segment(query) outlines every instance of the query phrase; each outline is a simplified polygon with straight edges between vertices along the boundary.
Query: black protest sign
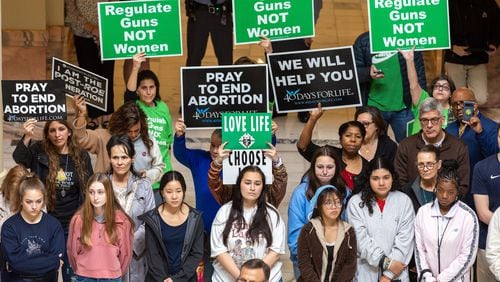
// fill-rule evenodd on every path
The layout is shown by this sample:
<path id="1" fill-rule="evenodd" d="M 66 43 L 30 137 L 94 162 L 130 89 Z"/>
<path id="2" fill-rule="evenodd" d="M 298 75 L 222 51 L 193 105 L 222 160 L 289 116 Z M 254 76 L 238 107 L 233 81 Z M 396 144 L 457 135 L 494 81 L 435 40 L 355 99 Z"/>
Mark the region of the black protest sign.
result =
<path id="1" fill-rule="evenodd" d="M 268 54 L 268 58 L 274 95 L 278 112 L 293 112 L 309 110 L 316 108 L 318 103 L 321 103 L 324 109 L 360 106 L 361 100 L 356 69 L 352 47 L 341 47 L 337 48 Z"/>
<path id="2" fill-rule="evenodd" d="M 182 116 L 187 128 L 195 129 L 208 128 L 216 128 L 221 127 L 221 113 L 225 112 L 234 113 L 245 113 L 268 112 L 268 104 L 267 65 L 238 65 L 234 66 L 200 67 L 185 67 L 181 68 L 181 88 Z"/>
<path id="3" fill-rule="evenodd" d="M 52 63 L 52 79 L 57 80 L 62 80 L 66 82 L 65 89 L 65 93 L 69 96 L 82 95 L 85 99 L 88 105 L 106 112 L 108 100 L 107 99 L 108 79 L 81 68 L 54 57 Z"/>
<path id="4" fill-rule="evenodd" d="M 4 80 L 2 82 L 3 101 L 4 121 L 17 122 L 23 122 L 30 118 L 34 118 L 39 121 L 62 120 L 67 120 L 66 98 L 64 92 L 65 81 L 60 80 L 16 81 Z"/>

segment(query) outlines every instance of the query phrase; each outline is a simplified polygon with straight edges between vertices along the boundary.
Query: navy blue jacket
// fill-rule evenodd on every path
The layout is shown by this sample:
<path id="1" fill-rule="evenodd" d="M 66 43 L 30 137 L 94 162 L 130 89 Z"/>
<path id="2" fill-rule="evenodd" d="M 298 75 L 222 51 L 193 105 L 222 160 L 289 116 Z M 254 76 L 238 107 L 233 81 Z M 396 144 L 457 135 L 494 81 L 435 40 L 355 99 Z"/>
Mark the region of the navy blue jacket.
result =
<path id="1" fill-rule="evenodd" d="M 469 154 L 470 170 L 472 171 L 476 163 L 491 155 L 498 153 L 497 132 L 497 124 L 492 120 L 484 116 L 480 113 L 477 114 L 484 131 L 480 134 L 475 133 L 471 128 L 467 126 L 462 136 L 459 138 L 459 127 L 460 123 L 458 120 L 447 125 L 446 131 L 452 135 L 461 139 L 467 146 Z"/>

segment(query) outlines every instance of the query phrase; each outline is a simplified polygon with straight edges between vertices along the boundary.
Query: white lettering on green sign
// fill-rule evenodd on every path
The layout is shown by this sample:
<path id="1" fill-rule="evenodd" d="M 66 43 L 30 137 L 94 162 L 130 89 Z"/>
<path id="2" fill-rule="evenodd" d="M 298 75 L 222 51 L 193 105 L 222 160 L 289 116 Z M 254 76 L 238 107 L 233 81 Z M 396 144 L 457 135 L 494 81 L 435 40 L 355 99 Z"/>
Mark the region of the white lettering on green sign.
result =
<path id="1" fill-rule="evenodd" d="M 128 7 L 119 7 L 110 5 L 106 6 L 105 13 L 106 16 L 114 16 L 118 15 L 119 16 L 124 15 L 127 17 L 131 17 L 137 14 L 149 14 L 164 13 L 168 13 L 172 11 L 172 8 L 170 4 L 157 3 L 156 5 L 152 4 L 142 3 L 144 4 L 140 6 Z"/>
<path id="2" fill-rule="evenodd" d="M 245 116 L 235 115 L 223 115 L 223 120 L 222 124 L 224 125 L 223 132 L 246 132 L 248 131 L 253 132 L 259 132 L 266 131 L 270 126 L 270 115 L 249 115 Z"/>
<path id="3" fill-rule="evenodd" d="M 440 4 L 440 0 L 375 0 L 375 8 L 384 8 L 400 10 L 404 7 L 421 6 L 438 5 Z"/>
<path id="4" fill-rule="evenodd" d="M 423 37 L 407 38 L 385 37 L 383 37 L 384 45 L 388 47 L 399 47 L 423 45 L 427 45 L 436 44 L 438 38 L 434 37 Z"/>
<path id="5" fill-rule="evenodd" d="M 168 51 L 168 44 L 164 43 L 165 44 L 161 44 L 139 45 L 129 45 L 125 43 L 121 43 L 117 44 L 114 44 L 114 49 L 117 55 L 118 54 L 134 53 L 142 52 L 149 53 L 162 51 L 160 52 Z"/>
<path id="6" fill-rule="evenodd" d="M 270 13 L 257 14 L 257 25 L 263 25 L 285 23 L 287 22 L 288 12 L 283 12 L 283 10 L 287 10 L 292 8 L 291 2 L 288 1 L 284 2 L 269 3 L 259 2 L 255 2 L 253 7 L 256 12 L 263 12 L 280 11 L 282 12 Z M 301 27 L 297 25 L 293 26 L 277 27 L 266 28 L 256 27 L 247 28 L 247 33 L 250 38 L 255 37 L 264 36 L 269 37 L 296 34 L 301 32 Z"/>

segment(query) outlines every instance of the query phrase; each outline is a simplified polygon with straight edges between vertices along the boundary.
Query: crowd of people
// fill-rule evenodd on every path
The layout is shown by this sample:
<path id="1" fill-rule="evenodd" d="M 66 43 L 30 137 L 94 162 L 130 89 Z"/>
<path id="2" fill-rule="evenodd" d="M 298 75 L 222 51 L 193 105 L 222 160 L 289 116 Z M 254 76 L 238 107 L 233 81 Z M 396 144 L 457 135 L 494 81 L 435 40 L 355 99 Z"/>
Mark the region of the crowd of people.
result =
<path id="1" fill-rule="evenodd" d="M 276 124 L 273 124 L 273 141 L 263 153 L 272 163 L 272 180 L 270 185 L 260 167 L 248 166 L 240 171 L 235 185 L 224 185 L 222 181 L 222 164 L 231 152 L 222 141 L 220 128 L 212 132 L 209 151 L 188 149 L 186 145 L 186 124 L 179 118 L 172 128 L 174 157 L 191 170 L 196 200 L 196 209 L 185 202 L 187 187 L 183 174 L 167 169 L 156 139 L 149 133 L 146 113 L 141 108 L 143 96 L 156 98 L 158 86 L 150 76 L 134 75 L 135 67 L 132 76 L 140 86 L 144 80 L 152 80 L 154 87 L 141 97 L 143 89 L 135 89 L 140 100 L 125 103 L 111 116 L 109 129 L 85 129 L 87 107 L 81 97 L 74 97 L 77 114 L 73 123 L 64 120 L 45 123 L 42 141 L 33 140 L 36 120 L 30 119 L 23 124 L 24 135 L 12 155 L 18 165 L 11 169 L 1 188 L 2 218 L 1 240 L 3 281 L 55 281 L 61 271 L 63 281 L 180 281 L 242 281 L 244 265 L 249 262 L 271 281 L 283 281 L 281 268 L 288 243 L 295 278 L 299 281 L 468 281 L 475 275 L 478 281 L 493 281 L 500 278 L 500 245 L 493 235 L 500 231 L 497 217 L 494 213 L 499 204 L 495 191 L 500 173 L 500 128 L 494 121 L 482 116 L 477 107 L 469 121 L 464 119 L 463 101 L 474 101 L 474 92 L 463 87 L 448 95 L 454 121 L 445 125 L 446 115 L 442 104 L 437 98 L 427 97 L 418 106 L 418 119 L 421 129 L 398 144 L 388 136 L 386 122 L 378 109 L 370 106 L 359 107 L 353 120 L 339 125 L 340 147 L 315 144 L 311 138 L 314 127 L 324 111 L 320 104 L 311 113 L 297 143 L 297 150 L 310 165 L 291 194 L 287 222 L 277 209 L 286 196 L 288 179 L 286 164 L 277 151 Z M 413 51 L 406 51 L 403 57 L 411 61 Z M 96 155 L 94 165 L 90 159 L 90 153 Z M 450 91 L 440 87 L 438 91 Z"/>
<path id="2" fill-rule="evenodd" d="M 223 163 L 232 153 L 223 142 L 220 128 L 211 133 L 209 150 L 187 148 L 186 125 L 182 118 L 172 121 L 169 108 L 160 95 L 160 82 L 143 52 L 136 54 L 124 64 L 126 87 L 123 104 L 115 111 L 111 102 L 105 112 L 88 108 L 82 96 L 74 96 L 75 119 L 45 122 L 42 140 L 35 140 L 36 119 L 28 119 L 22 126 L 24 134 L 12 154 L 17 166 L 10 169 L 0 189 L 0 219 L 1 281 L 161 281 L 165 282 L 186 281 L 283 281 L 282 267 L 288 247 L 296 281 L 475 281 L 484 282 L 500 280 L 500 196 L 500 126 L 480 112 L 478 107 L 487 100 L 485 65 L 500 43 L 499 25 L 491 26 L 500 19 L 499 8 L 488 0 L 450 0 L 450 14 L 452 46 L 445 54 L 446 75 L 440 75 L 427 84 L 422 53 L 412 49 L 379 54 L 370 53 L 369 31 L 360 35 L 353 46 L 363 106 L 357 108 L 353 119 L 338 125 L 339 146 L 319 145 L 312 138 L 314 129 L 325 111 L 319 102 L 316 109 L 298 115 L 303 124 L 296 151 L 310 164 L 306 171 L 292 180 L 299 183 L 293 191 L 286 191 L 289 178 L 286 161 L 279 155 L 277 125 L 273 121 L 272 140 L 262 154 L 272 163 L 272 181 L 258 166 L 250 165 L 240 170 L 234 185 L 223 184 Z M 226 0 L 188 0 L 187 66 L 201 66 L 209 34 L 220 66 L 233 63 L 231 10 Z M 99 0 L 65 0 L 67 22 L 72 29 L 79 66 L 108 78 L 113 86 L 113 61 L 99 60 L 99 27 L 94 6 Z M 272 42 L 264 37 L 260 44 L 267 53 L 310 49 L 311 38 Z M 172 155 L 191 172 L 193 187 L 188 187 L 186 177 L 172 167 Z M 290 196 L 287 219 L 278 211 L 288 192 Z M 189 189 L 195 192 L 195 208 L 184 200 Z M 322 0 L 315 0 L 315 21 L 322 6 Z M 108 101 L 114 101 L 113 87 L 108 87 Z M 471 113 L 466 113 L 465 104 L 474 104 Z M 239 62 L 255 63 L 247 57 Z M 463 17 L 468 17 L 470 23 L 464 25 Z M 390 125 L 394 137 L 387 133 Z"/>

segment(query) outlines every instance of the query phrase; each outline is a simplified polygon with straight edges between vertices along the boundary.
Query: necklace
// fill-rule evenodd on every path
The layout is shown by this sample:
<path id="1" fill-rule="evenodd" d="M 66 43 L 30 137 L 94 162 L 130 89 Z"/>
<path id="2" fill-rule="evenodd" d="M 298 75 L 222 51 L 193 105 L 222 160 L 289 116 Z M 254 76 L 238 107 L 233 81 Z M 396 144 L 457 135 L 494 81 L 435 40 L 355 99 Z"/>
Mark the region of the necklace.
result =
<path id="1" fill-rule="evenodd" d="M 66 190 L 70 188 L 63 187 L 63 186 L 61 182 L 63 182 L 67 180 L 66 173 L 68 165 L 69 156 L 67 153 L 66 156 L 65 168 L 63 171 L 62 167 L 58 170 L 56 178 L 57 182 L 61 183 L 59 186 L 58 184 L 59 188 L 61 197 L 64 198 L 66 195 Z"/>

